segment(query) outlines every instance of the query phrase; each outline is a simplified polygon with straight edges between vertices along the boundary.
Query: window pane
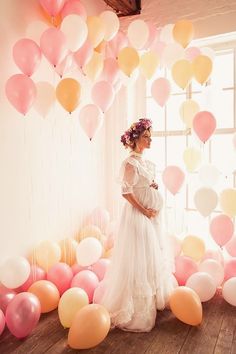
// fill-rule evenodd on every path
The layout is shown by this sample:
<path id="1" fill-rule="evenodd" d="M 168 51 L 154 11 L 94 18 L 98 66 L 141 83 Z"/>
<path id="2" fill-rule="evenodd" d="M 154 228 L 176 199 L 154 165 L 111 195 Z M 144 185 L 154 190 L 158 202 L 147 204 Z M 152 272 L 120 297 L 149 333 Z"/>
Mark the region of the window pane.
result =
<path id="1" fill-rule="evenodd" d="M 167 130 L 185 130 L 186 128 L 184 123 L 180 116 L 179 112 L 181 104 L 186 100 L 186 95 L 184 94 L 182 95 L 172 95 L 169 100 L 167 104 Z"/>
<path id="2" fill-rule="evenodd" d="M 224 175 L 229 177 L 235 169 L 236 167 L 236 160 L 235 153 L 232 141 L 233 139 L 233 134 L 222 134 L 220 135 L 213 135 L 211 139 L 211 146 L 212 164 L 216 166 Z"/>
<path id="3" fill-rule="evenodd" d="M 186 140 L 185 136 L 168 136 L 167 139 L 167 165 L 176 165 L 183 169 L 184 171 L 185 167 L 183 160 L 183 153 L 186 147 Z"/>
<path id="4" fill-rule="evenodd" d="M 217 55 L 214 60 L 212 73 L 211 78 L 212 83 L 217 85 L 220 87 L 231 87 L 235 84 L 233 83 L 234 77 L 234 56 L 233 52 L 229 53 L 228 53 Z"/>
<path id="5" fill-rule="evenodd" d="M 145 153 L 148 159 L 155 163 L 158 171 L 162 171 L 164 169 L 165 165 L 165 138 L 163 137 L 152 137 L 152 144 L 150 149 L 145 151 L 147 152 Z"/>
<path id="6" fill-rule="evenodd" d="M 147 93 L 146 91 L 147 96 L 151 96 L 151 88 L 152 84 L 156 79 L 161 77 L 165 77 L 165 69 L 163 68 L 158 68 L 158 69 L 155 74 L 155 77 L 151 80 L 147 80 L 147 87 L 146 85 Z"/>
<path id="7" fill-rule="evenodd" d="M 147 117 L 151 119 L 153 123 L 153 130 L 158 131 L 162 130 L 161 131 L 165 130 L 165 109 L 161 107 L 151 98 L 147 98 L 146 102 L 147 106 L 146 107 Z"/>

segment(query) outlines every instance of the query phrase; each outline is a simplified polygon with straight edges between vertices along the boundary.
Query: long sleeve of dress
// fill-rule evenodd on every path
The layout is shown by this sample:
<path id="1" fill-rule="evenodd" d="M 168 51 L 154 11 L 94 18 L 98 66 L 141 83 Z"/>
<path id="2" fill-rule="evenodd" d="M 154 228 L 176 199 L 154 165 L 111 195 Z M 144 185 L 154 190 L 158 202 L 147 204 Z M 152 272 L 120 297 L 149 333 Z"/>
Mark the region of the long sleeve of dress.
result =
<path id="1" fill-rule="evenodd" d="M 122 166 L 121 175 L 121 184 L 122 194 L 134 193 L 133 192 L 133 186 L 137 183 L 138 179 L 138 174 L 137 167 L 132 164 L 128 162 L 127 162 Z"/>

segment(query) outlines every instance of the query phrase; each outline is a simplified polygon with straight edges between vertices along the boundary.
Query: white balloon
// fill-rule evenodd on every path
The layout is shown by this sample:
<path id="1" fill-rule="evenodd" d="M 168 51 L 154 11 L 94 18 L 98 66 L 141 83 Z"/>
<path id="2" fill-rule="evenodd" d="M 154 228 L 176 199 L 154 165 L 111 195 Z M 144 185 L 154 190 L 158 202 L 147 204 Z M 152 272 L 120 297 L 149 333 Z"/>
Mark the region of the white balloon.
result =
<path id="1" fill-rule="evenodd" d="M 146 43 L 149 37 L 149 29 L 145 21 L 141 20 L 134 20 L 129 24 L 127 34 L 129 40 L 132 46 L 136 49 L 141 49 Z"/>
<path id="2" fill-rule="evenodd" d="M 30 274 L 30 266 L 29 262 L 23 257 L 19 256 L 17 257 L 13 257 L 6 260 L 0 268 L 0 282 L 6 287 L 10 289 L 13 289 L 18 287 L 22 285 L 28 278 Z"/>
<path id="3" fill-rule="evenodd" d="M 207 165 L 204 165 L 199 169 L 198 176 L 201 183 L 205 186 L 213 186 L 218 182 L 220 174 L 220 171 L 214 166 L 210 164 L 205 164 Z"/>
<path id="4" fill-rule="evenodd" d="M 192 289 L 198 294 L 201 301 L 202 302 L 208 301 L 209 300 L 215 295 L 216 289 L 216 285 L 211 275 L 205 272 L 196 272 L 189 277 L 186 283 L 186 286 L 191 288 Z"/>
<path id="5" fill-rule="evenodd" d="M 50 83 L 46 82 L 38 82 L 37 84 L 36 82 L 37 94 L 36 99 L 33 106 L 36 111 L 44 118 L 45 118 L 51 109 L 56 99 L 55 90 L 53 86 Z"/>
<path id="6" fill-rule="evenodd" d="M 210 213 L 214 210 L 217 205 L 218 201 L 218 196 L 217 194 L 213 189 L 209 188 L 204 188 L 204 187 L 197 190 L 194 195 L 194 202 L 197 209 L 201 214 L 201 215 L 205 217 L 210 215 Z"/>
<path id="7" fill-rule="evenodd" d="M 87 38 L 88 34 L 88 28 L 86 23 L 80 16 L 73 14 L 69 15 L 64 18 L 61 24 L 61 30 L 65 35 L 67 39 L 68 48 L 72 51 L 77 51 L 84 43 Z"/>
<path id="8" fill-rule="evenodd" d="M 102 246 L 100 242 L 100 241 L 93 237 L 88 237 L 84 239 L 79 243 L 79 244 L 76 251 L 76 255 L 77 263 L 82 266 L 88 266 L 98 261 L 102 254 Z"/>
<path id="9" fill-rule="evenodd" d="M 224 283 L 222 290 L 222 295 L 225 300 L 226 301 L 230 304 L 234 306 L 236 306 L 236 277 L 233 277 L 229 279 Z"/>
<path id="10" fill-rule="evenodd" d="M 30 23 L 26 30 L 26 37 L 33 40 L 37 43 L 41 42 L 40 41 L 41 36 L 43 32 L 45 32 L 46 29 L 48 29 L 48 25 L 44 22 L 40 21 L 34 21 Z"/>
<path id="11" fill-rule="evenodd" d="M 100 18 L 101 18 L 103 22 L 105 27 L 105 31 L 104 40 L 109 41 L 116 35 L 119 29 L 120 24 L 119 20 L 117 16 L 114 12 L 110 11 L 105 11 L 100 14 Z"/>
<path id="12" fill-rule="evenodd" d="M 211 275 L 217 287 L 221 285 L 224 279 L 224 269 L 221 264 L 220 264 L 215 260 L 211 259 L 207 259 L 200 263 L 199 267 L 199 271 L 204 272 L 205 272 Z"/>
<path id="13" fill-rule="evenodd" d="M 162 41 L 166 43 L 171 43 L 175 42 L 174 38 L 173 37 L 173 32 L 174 24 L 168 24 L 166 25 L 161 29 L 160 34 L 160 41 Z"/>
<path id="14" fill-rule="evenodd" d="M 169 43 L 165 48 L 162 54 L 162 56 L 161 63 L 170 69 L 175 62 L 179 60 L 184 58 L 184 49 L 180 44 L 176 43 Z"/>

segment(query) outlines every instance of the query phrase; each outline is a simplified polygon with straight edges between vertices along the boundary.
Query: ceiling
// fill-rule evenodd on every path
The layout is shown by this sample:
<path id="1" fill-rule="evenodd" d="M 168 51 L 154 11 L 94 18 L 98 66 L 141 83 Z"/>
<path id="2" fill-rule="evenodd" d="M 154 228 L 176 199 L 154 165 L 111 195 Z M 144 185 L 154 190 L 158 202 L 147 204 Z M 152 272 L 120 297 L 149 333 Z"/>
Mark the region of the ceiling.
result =
<path id="1" fill-rule="evenodd" d="M 141 0 L 104 0 L 106 4 L 113 8 L 119 17 L 126 16 L 130 16 L 140 14 L 141 6 Z"/>

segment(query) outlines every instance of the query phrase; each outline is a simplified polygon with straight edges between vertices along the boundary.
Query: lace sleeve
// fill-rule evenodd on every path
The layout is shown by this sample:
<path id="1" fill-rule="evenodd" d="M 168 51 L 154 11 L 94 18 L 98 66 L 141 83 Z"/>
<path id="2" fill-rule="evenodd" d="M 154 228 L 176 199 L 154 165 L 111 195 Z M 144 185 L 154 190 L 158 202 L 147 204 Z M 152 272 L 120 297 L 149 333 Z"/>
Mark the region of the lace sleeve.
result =
<path id="1" fill-rule="evenodd" d="M 127 161 L 122 164 L 120 172 L 120 180 L 121 184 L 122 194 L 126 194 L 134 192 L 133 191 L 133 186 L 137 183 L 138 179 L 138 171 L 137 167 L 133 164 Z"/>

